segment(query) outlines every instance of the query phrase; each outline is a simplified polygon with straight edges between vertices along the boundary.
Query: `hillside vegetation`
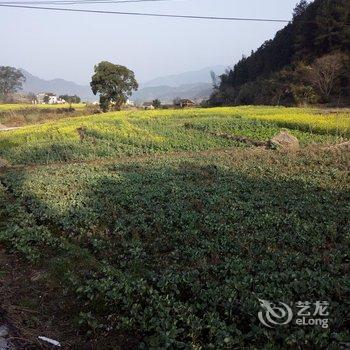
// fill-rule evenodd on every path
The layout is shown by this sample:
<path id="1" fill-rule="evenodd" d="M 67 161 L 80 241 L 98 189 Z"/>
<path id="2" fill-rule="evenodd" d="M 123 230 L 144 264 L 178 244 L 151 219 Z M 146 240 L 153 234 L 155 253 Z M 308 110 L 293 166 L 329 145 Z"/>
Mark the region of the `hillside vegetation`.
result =
<path id="1" fill-rule="evenodd" d="M 248 57 L 243 57 L 234 67 L 221 77 L 221 81 L 212 96 L 210 101 L 211 105 L 225 105 L 240 104 L 293 105 L 323 103 L 350 105 L 350 58 L 349 54 L 350 42 L 350 2 L 346 0 L 316 0 L 310 3 L 308 1 L 302 0 L 295 9 L 292 22 L 276 34 L 275 38 L 267 41 L 257 50 Z M 324 88 L 325 83 L 329 85 L 326 92 Z"/>
<path id="2" fill-rule="evenodd" d="M 328 113 L 315 109 L 244 107 L 228 108 L 107 113 L 96 116 L 72 118 L 0 133 L 0 157 L 9 164 L 0 171 L 0 244 L 25 259 L 41 274 L 34 275 L 48 286 L 43 294 L 55 290 L 52 337 L 60 340 L 65 348 L 128 349 L 297 349 L 339 348 L 349 340 L 349 309 L 344 301 L 348 298 L 349 278 L 350 187 L 348 179 L 350 158 L 348 149 L 334 144 L 350 140 L 350 116 L 348 112 Z M 272 329 L 263 326 L 258 319 L 259 298 L 276 302 L 326 301 L 330 303 L 330 327 L 297 327 L 292 324 Z M 245 136 L 251 140 L 265 141 L 284 129 L 300 139 L 302 149 L 291 151 L 251 146 L 227 136 Z M 47 318 L 35 312 L 36 301 L 27 302 L 22 308 L 23 322 L 16 325 L 24 329 Z M 69 331 L 78 329 L 72 337 L 66 337 L 54 318 L 70 312 L 63 322 Z M 35 330 L 26 335 L 35 344 Z"/>

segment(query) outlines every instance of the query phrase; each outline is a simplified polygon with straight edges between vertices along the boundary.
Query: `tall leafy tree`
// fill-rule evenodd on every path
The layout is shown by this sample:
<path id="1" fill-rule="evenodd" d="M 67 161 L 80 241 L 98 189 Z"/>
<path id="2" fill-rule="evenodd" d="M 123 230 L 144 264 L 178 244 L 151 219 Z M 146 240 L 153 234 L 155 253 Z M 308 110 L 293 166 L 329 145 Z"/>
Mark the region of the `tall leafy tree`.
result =
<path id="1" fill-rule="evenodd" d="M 65 94 L 67 95 L 60 95 L 59 98 L 64 100 L 68 103 L 70 104 L 77 103 L 77 104 L 81 102 L 81 98 L 79 96 L 75 95 L 71 95 Z"/>
<path id="2" fill-rule="evenodd" d="M 138 84 L 135 78 L 134 72 L 123 66 L 114 64 L 106 61 L 103 61 L 94 67 L 95 74 L 92 76 L 91 85 L 92 91 L 95 95 L 99 92 L 100 96 L 100 106 L 103 111 L 107 111 L 112 103 L 115 105 L 116 109 L 119 109 L 127 100 L 134 90 L 137 90 Z"/>
<path id="3" fill-rule="evenodd" d="M 161 106 L 161 101 L 158 99 L 154 99 L 156 100 L 153 100 L 152 104 L 155 109 L 159 109 Z"/>
<path id="4" fill-rule="evenodd" d="M 6 99 L 9 95 L 14 93 L 22 88 L 22 85 L 25 80 L 25 77 L 21 71 L 13 67 L 7 66 L 0 66 L 0 98 L 2 99 Z"/>

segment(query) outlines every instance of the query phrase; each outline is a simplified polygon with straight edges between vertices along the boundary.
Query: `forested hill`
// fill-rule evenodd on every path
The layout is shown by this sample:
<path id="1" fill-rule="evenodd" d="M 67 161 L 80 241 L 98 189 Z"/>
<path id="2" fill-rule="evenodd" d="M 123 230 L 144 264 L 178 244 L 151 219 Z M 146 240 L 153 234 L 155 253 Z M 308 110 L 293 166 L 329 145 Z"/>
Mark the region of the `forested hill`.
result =
<path id="1" fill-rule="evenodd" d="M 350 0 L 316 0 L 312 3 L 302 0 L 295 9 L 292 22 L 276 34 L 275 38 L 266 42 L 248 57 L 244 57 L 235 65 L 233 69 L 221 76 L 221 82 L 213 94 L 210 101 L 212 105 L 235 104 L 292 104 L 330 102 L 336 98 L 344 104 L 349 103 L 349 76 L 350 66 L 349 62 L 350 40 Z M 324 86 L 324 82 L 319 80 L 326 74 L 329 86 Z"/>

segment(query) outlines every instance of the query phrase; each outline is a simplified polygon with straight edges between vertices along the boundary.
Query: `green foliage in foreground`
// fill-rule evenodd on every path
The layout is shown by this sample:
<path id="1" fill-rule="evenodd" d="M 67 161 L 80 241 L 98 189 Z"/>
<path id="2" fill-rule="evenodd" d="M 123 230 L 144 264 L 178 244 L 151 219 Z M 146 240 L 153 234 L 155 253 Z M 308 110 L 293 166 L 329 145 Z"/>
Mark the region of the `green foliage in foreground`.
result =
<path id="1" fill-rule="evenodd" d="M 322 114 L 319 110 L 291 108 L 265 107 L 241 107 L 239 108 L 229 108 L 145 111 L 139 112 L 120 112 L 84 117 L 71 118 L 36 126 L 29 126 L 22 129 L 4 133 L 0 133 L 0 157 L 5 158 L 13 164 L 45 163 L 86 160 L 100 158 L 110 158 L 168 152 L 173 151 L 196 151 L 246 145 L 209 134 L 213 131 L 248 137 L 253 139 L 266 141 L 284 129 L 287 129 L 300 140 L 302 145 L 313 143 L 337 143 L 350 138 L 350 113 Z M 201 128 L 188 129 L 184 126 L 189 123 Z"/>
<path id="2" fill-rule="evenodd" d="M 289 155 L 263 150 L 238 149 L 179 158 L 168 156 L 166 160 L 113 163 L 102 165 L 80 165 L 48 166 L 3 174 L 2 181 L 13 201 L 0 201 L 3 218 L 0 240 L 32 259 L 45 259 L 45 264 L 51 266 L 62 286 L 75 295 L 81 307 L 80 324 L 94 330 L 94 334 L 122 332 L 129 335 L 143 348 L 198 349 L 235 349 L 250 348 L 291 349 L 340 348 L 340 343 L 349 339 L 349 275 L 350 190 L 347 174 L 350 155 L 340 151 L 310 151 Z M 269 330 L 259 323 L 257 316 L 259 309 L 257 298 L 288 302 L 326 300 L 330 302 L 330 328 L 287 326 Z"/>

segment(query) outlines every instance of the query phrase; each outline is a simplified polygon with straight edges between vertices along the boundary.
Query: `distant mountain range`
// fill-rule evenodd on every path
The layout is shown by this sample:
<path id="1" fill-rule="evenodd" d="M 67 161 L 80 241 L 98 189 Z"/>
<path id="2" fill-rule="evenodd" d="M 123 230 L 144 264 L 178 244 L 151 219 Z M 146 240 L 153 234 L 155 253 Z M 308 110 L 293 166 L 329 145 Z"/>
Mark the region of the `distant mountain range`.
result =
<path id="1" fill-rule="evenodd" d="M 205 99 L 210 96 L 212 89 L 212 84 L 210 72 L 214 71 L 217 76 L 224 73 L 226 66 L 212 66 L 197 71 L 193 71 L 172 75 L 157 78 L 140 85 L 140 89 L 132 95 L 132 99 L 139 102 L 150 101 L 157 98 L 164 102 L 170 102 L 177 97 L 195 99 Z M 45 80 L 35 76 L 22 69 L 22 71 L 26 78 L 23 88 L 23 92 L 30 93 L 51 92 L 60 95 L 64 94 L 77 95 L 81 97 L 83 101 L 96 101 L 98 98 L 94 96 L 89 85 L 80 85 L 76 83 L 62 79 Z"/>
<path id="2" fill-rule="evenodd" d="M 212 91 L 212 84 L 208 83 L 198 83 L 194 84 L 186 84 L 175 87 L 169 86 L 164 86 L 146 87 L 141 89 L 137 91 L 133 94 L 132 99 L 136 102 L 153 101 L 151 100 L 158 99 L 165 103 L 170 103 L 176 98 L 187 98 L 195 100 L 200 100 L 207 99 L 210 95 Z"/>
<path id="3" fill-rule="evenodd" d="M 77 95 L 82 98 L 82 100 L 92 101 L 96 100 L 96 96 L 94 96 L 89 85 L 79 85 L 79 84 L 61 79 L 45 80 L 37 77 L 22 69 L 22 73 L 25 75 L 26 79 L 25 83 L 23 85 L 23 91 L 29 93 L 51 92 L 60 95 L 66 94 L 73 95 Z"/>
<path id="4" fill-rule="evenodd" d="M 208 99 L 212 91 L 212 86 L 213 84 L 211 76 L 212 71 L 218 76 L 225 72 L 226 67 L 222 65 L 207 67 L 200 70 L 187 72 L 156 78 L 141 85 L 139 90 L 134 93 L 132 97 L 136 102 L 151 101 L 158 98 L 165 103 L 170 103 L 176 98 L 188 98 L 196 100 Z"/>
<path id="5" fill-rule="evenodd" d="M 141 85 L 142 88 L 148 87 L 163 86 L 178 87 L 182 85 L 185 85 L 199 83 L 212 83 L 211 76 L 211 71 L 213 71 L 216 75 L 220 75 L 224 73 L 227 67 L 222 65 L 213 66 L 204 68 L 200 70 L 184 72 L 185 73 L 175 74 L 157 78 L 149 81 Z"/>

